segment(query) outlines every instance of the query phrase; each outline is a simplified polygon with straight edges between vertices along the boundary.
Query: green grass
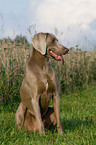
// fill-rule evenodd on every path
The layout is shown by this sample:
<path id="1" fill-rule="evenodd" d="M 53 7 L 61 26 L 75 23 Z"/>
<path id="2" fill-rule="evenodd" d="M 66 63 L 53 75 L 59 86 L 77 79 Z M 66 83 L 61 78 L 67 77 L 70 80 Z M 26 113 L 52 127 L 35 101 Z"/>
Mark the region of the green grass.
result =
<path id="1" fill-rule="evenodd" d="M 29 145 L 27 144 L 36 145 L 53 145 L 51 144 L 60 145 L 58 144 L 63 145 L 95 145 L 96 143 L 96 85 L 93 85 L 88 88 L 83 90 L 84 91 L 79 91 L 72 94 L 72 93 L 68 95 L 62 95 L 60 99 L 61 103 L 61 115 L 64 133 L 60 135 L 61 134 L 58 134 L 56 128 L 53 132 L 49 131 L 46 132 L 46 136 L 42 135 L 41 136 L 37 133 L 29 132 L 23 130 L 19 130 L 15 128 L 15 113 L 18 107 L 18 104 L 11 104 L 6 106 L 4 105 L 0 106 L 0 144 L 3 145 Z"/>

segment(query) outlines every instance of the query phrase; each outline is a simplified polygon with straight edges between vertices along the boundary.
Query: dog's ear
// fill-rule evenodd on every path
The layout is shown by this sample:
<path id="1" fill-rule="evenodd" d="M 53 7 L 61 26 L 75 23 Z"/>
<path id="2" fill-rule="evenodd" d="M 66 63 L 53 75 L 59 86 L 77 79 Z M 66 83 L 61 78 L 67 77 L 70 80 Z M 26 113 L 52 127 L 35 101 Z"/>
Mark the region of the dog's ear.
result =
<path id="1" fill-rule="evenodd" d="M 35 35 L 32 40 L 33 47 L 43 55 L 45 55 L 46 51 L 46 34 L 44 33 L 39 33 Z"/>

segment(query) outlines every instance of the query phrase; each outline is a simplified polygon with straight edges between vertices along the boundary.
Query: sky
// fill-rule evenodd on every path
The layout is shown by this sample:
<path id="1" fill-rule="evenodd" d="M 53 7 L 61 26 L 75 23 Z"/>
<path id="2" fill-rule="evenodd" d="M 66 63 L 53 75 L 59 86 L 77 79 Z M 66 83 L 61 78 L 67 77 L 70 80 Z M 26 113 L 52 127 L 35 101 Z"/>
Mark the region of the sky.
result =
<path id="1" fill-rule="evenodd" d="M 81 47 L 86 49 L 89 48 L 93 48 L 96 44 L 96 0 L 0 0 L 0 39 L 4 38 L 9 36 L 12 40 L 13 39 L 18 35 L 22 34 L 22 35 L 26 36 L 31 44 L 31 40 L 35 33 L 42 32 L 47 32 L 55 34 L 62 44 L 66 45 L 68 47 L 74 47 L 78 44 L 81 49 Z"/>

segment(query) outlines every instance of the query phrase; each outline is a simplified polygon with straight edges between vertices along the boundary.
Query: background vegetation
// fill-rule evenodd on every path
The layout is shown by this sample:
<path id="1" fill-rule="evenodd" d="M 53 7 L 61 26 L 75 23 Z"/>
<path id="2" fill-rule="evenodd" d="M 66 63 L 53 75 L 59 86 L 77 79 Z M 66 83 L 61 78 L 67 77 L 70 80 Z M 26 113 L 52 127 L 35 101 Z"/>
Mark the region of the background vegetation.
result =
<path id="1" fill-rule="evenodd" d="M 37 133 L 29 132 L 22 130 L 16 129 L 15 124 L 15 114 L 19 104 L 20 100 L 20 96 L 19 92 L 20 88 L 24 75 L 24 70 L 27 58 L 28 58 L 31 45 L 27 42 L 27 38 L 21 35 L 16 37 L 13 41 L 9 38 L 0 40 L 0 105 L 0 144 L 8 145 L 37 144 L 35 145 L 42 144 L 53 144 L 60 145 L 58 144 L 71 145 L 96 145 L 96 47 L 91 51 L 84 51 L 77 47 L 77 49 L 71 48 L 69 53 L 64 57 L 65 63 L 64 67 L 61 63 L 54 60 L 49 60 L 55 70 L 57 74 L 59 82 L 60 89 L 61 103 L 60 109 L 64 133 L 62 135 L 58 134 L 56 129 L 56 127 L 54 131 L 47 131 L 45 136 L 41 136 Z"/>
<path id="2" fill-rule="evenodd" d="M 19 100 L 20 100 L 19 90 L 23 79 L 24 73 L 24 68 L 26 63 L 27 57 L 28 59 L 30 49 L 31 47 L 27 40 L 25 36 L 19 35 L 21 36 L 17 36 L 13 41 L 9 38 L 7 39 L 0 40 L 0 102 L 4 102 L 6 104 L 11 101 L 11 102 L 15 102 Z M 81 89 L 88 86 L 91 83 L 95 83 L 96 81 L 96 52 L 95 48 L 91 51 L 83 51 L 77 47 L 77 49 L 71 48 L 69 52 L 70 53 L 65 56 L 64 55 L 65 63 L 63 66 L 61 63 L 54 60 L 50 60 L 52 65 L 56 72 L 58 77 L 60 88 L 60 94 L 67 93 L 75 91 L 73 90 Z"/>

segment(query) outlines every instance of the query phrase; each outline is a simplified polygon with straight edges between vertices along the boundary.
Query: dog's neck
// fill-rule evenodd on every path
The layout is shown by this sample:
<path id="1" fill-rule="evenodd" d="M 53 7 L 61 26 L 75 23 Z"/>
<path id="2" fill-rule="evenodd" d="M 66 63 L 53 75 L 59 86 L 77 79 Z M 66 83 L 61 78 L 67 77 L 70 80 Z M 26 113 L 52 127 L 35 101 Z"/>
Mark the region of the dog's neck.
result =
<path id="1" fill-rule="evenodd" d="M 39 67 L 43 68 L 44 65 L 45 67 L 45 65 L 48 60 L 48 58 L 47 57 L 43 55 L 34 48 L 33 47 L 33 51 L 32 49 L 33 53 L 32 51 L 30 55 L 30 59 L 32 62 L 33 60 L 36 65 L 37 63 Z"/>

